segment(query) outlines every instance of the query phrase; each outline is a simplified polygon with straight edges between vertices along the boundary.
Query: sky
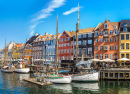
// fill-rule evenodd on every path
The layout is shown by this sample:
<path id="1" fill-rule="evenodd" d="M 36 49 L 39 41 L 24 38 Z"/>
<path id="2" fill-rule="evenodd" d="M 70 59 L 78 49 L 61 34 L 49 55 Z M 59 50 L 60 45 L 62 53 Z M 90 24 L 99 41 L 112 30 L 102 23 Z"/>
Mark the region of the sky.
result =
<path id="1" fill-rule="evenodd" d="M 91 27 L 95 27 L 100 23 L 104 22 L 106 18 L 112 22 L 118 22 L 125 19 L 130 19 L 130 0 L 0 0 L 0 49 L 3 49 L 5 45 L 5 37 L 8 44 L 11 40 L 12 41 L 19 43 L 25 43 L 27 38 L 29 38 L 37 33 L 43 35 L 47 32 L 50 34 L 56 34 L 57 16 L 58 13 L 59 27 L 58 29 L 60 34 L 61 33 L 65 30 L 68 31 L 74 31 L 76 30 L 76 26 L 78 14 L 77 9 L 78 11 L 78 2 L 79 4 L 80 10 L 79 17 L 80 19 L 79 24 L 79 28 L 82 29 Z"/>

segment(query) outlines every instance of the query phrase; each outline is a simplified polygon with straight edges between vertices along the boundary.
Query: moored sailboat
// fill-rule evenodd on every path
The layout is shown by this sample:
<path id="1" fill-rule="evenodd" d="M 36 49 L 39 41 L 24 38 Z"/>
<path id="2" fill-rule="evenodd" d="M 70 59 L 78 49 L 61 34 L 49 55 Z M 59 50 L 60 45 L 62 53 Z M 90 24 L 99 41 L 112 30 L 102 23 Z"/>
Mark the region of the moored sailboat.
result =
<path id="1" fill-rule="evenodd" d="M 78 74 L 74 74 L 72 78 L 72 81 L 81 82 L 89 82 L 92 81 L 90 82 L 95 81 L 99 81 L 98 76 L 98 72 L 92 72 L 82 73 L 82 72 Z M 78 62 L 78 57 L 77 59 L 78 55 L 78 51 L 77 53 L 78 49 L 78 40 L 79 26 L 79 3 L 78 5 L 78 20 L 76 34 L 76 65 Z M 85 62 L 87 62 L 86 60 Z M 81 60 L 81 62 L 82 62 L 82 61 Z"/>

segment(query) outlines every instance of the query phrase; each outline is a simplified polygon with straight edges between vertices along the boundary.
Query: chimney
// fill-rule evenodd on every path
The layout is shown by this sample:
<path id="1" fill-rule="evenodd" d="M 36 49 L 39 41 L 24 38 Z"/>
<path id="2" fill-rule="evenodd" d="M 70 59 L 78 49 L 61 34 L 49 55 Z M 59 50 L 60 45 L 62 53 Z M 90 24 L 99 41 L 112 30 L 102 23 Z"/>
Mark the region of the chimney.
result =
<path id="1" fill-rule="evenodd" d="M 37 34 L 39 33 L 35 33 L 35 36 L 39 35 Z"/>
<path id="2" fill-rule="evenodd" d="M 45 36 L 48 35 L 47 31 L 46 33 L 45 31 Z"/>

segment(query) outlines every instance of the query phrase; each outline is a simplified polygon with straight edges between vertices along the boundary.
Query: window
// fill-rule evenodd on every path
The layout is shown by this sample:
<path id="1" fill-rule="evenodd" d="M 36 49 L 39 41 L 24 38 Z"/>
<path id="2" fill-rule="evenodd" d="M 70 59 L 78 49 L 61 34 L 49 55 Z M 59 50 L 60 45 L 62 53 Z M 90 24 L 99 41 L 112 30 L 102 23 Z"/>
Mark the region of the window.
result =
<path id="1" fill-rule="evenodd" d="M 86 55 L 87 55 L 87 48 L 83 48 L 83 54 Z"/>
<path id="2" fill-rule="evenodd" d="M 73 45 L 73 42 L 71 42 L 71 45 Z"/>
<path id="3" fill-rule="evenodd" d="M 87 41 L 85 40 L 83 40 L 83 45 L 86 45 L 87 43 Z"/>
<path id="4" fill-rule="evenodd" d="M 78 45 L 81 45 L 81 41 L 78 41 Z"/>
<path id="5" fill-rule="evenodd" d="M 129 40 L 129 34 L 126 34 L 126 40 Z"/>
<path id="6" fill-rule="evenodd" d="M 124 49 L 124 43 L 121 43 L 121 49 Z"/>
<path id="7" fill-rule="evenodd" d="M 108 28 L 108 24 L 106 22 L 104 25 L 104 28 Z"/>
<path id="8" fill-rule="evenodd" d="M 95 50 L 98 50 L 98 46 L 95 46 Z"/>
<path id="9" fill-rule="evenodd" d="M 118 50 L 118 45 L 115 45 L 115 50 Z"/>
<path id="10" fill-rule="evenodd" d="M 113 34 L 113 30 L 110 30 L 110 34 Z"/>
<path id="11" fill-rule="evenodd" d="M 64 41 L 64 39 L 61 40 Z"/>
<path id="12" fill-rule="evenodd" d="M 108 42 L 108 38 L 105 38 L 105 42 Z"/>
<path id="13" fill-rule="evenodd" d="M 78 38 L 81 38 L 81 35 L 78 35 Z"/>
<path id="14" fill-rule="evenodd" d="M 110 42 L 113 42 L 113 38 L 110 38 Z"/>
<path id="15" fill-rule="evenodd" d="M 115 31 L 115 35 L 118 35 L 118 30 L 113 30 Z"/>
<path id="16" fill-rule="evenodd" d="M 92 54 L 92 48 L 88 48 L 88 54 Z"/>
<path id="17" fill-rule="evenodd" d="M 68 42 L 70 40 L 69 36 L 68 38 Z"/>
<path id="18" fill-rule="evenodd" d="M 59 53 L 61 53 L 61 50 L 59 50 Z"/>
<path id="19" fill-rule="evenodd" d="M 125 24 L 124 22 L 124 26 L 127 26 L 126 22 Z"/>
<path id="20" fill-rule="evenodd" d="M 127 30 L 127 28 L 125 26 L 123 29 L 123 32 L 126 32 Z"/>
<path id="21" fill-rule="evenodd" d="M 66 37 L 65 40 L 66 42 Z"/>
<path id="22" fill-rule="evenodd" d="M 103 59 L 103 54 L 100 54 L 100 59 Z"/>
<path id="23" fill-rule="evenodd" d="M 80 49 L 79 47 L 78 52 L 81 56 L 81 48 Z"/>
<path id="24" fill-rule="evenodd" d="M 61 47 L 61 44 L 59 44 L 59 47 Z"/>
<path id="25" fill-rule="evenodd" d="M 96 53 L 95 58 L 98 59 L 98 54 L 97 55 Z"/>
<path id="26" fill-rule="evenodd" d="M 92 40 L 88 40 L 88 44 L 92 44 Z"/>
<path id="27" fill-rule="evenodd" d="M 129 58 L 129 54 L 126 54 L 126 58 L 130 59 Z"/>
<path id="28" fill-rule="evenodd" d="M 83 38 L 86 38 L 86 34 L 83 34 Z"/>
<path id="29" fill-rule="evenodd" d="M 73 49 L 71 49 L 71 53 L 73 53 Z"/>
<path id="30" fill-rule="evenodd" d="M 64 53 L 64 50 L 62 48 L 62 53 Z"/>
<path id="31" fill-rule="evenodd" d="M 104 45 L 104 50 L 108 50 L 108 45 Z"/>
<path id="32" fill-rule="evenodd" d="M 92 37 L 92 33 L 90 33 L 89 32 L 88 37 Z"/>
<path id="33" fill-rule="evenodd" d="M 109 58 L 108 57 L 108 54 L 105 54 L 105 59 Z"/>
<path id="34" fill-rule="evenodd" d="M 126 43 L 126 49 L 129 49 L 129 43 Z"/>
<path id="35" fill-rule="evenodd" d="M 70 46 L 70 43 L 68 43 L 68 46 Z"/>
<path id="36" fill-rule="evenodd" d="M 118 37 L 115 37 L 114 40 L 116 42 L 118 42 Z"/>
<path id="37" fill-rule="evenodd" d="M 103 42 L 103 38 L 100 38 L 100 42 Z"/>
<path id="38" fill-rule="evenodd" d="M 124 40 L 124 34 L 121 34 L 121 40 Z"/>
<path id="39" fill-rule="evenodd" d="M 95 36 L 98 36 L 98 31 L 95 31 Z"/>
<path id="40" fill-rule="evenodd" d="M 66 53 L 67 52 L 65 48 L 64 53 Z"/>
<path id="41" fill-rule="evenodd" d="M 105 36 L 108 36 L 108 31 L 105 31 Z"/>
<path id="42" fill-rule="evenodd" d="M 121 58 L 124 58 L 124 54 L 121 54 Z"/>
<path id="43" fill-rule="evenodd" d="M 66 46 L 67 46 L 66 42 L 65 45 Z"/>
<path id="44" fill-rule="evenodd" d="M 110 54 L 110 59 L 113 59 L 113 54 Z"/>
<path id="45" fill-rule="evenodd" d="M 110 50 L 113 50 L 113 45 L 110 45 Z"/>
<path id="46" fill-rule="evenodd" d="M 68 56 L 68 60 L 70 60 L 70 56 Z"/>
<path id="47" fill-rule="evenodd" d="M 98 41 L 98 39 L 95 39 L 96 44 Z"/>
<path id="48" fill-rule="evenodd" d="M 103 35 L 103 31 L 100 31 L 100 35 Z"/>
<path id="49" fill-rule="evenodd" d="M 68 49 L 68 53 L 70 53 L 70 49 Z"/>
<path id="50" fill-rule="evenodd" d="M 64 45 L 65 44 L 62 44 L 62 48 Z"/>
<path id="51" fill-rule="evenodd" d="M 100 50 L 103 50 L 103 46 L 100 46 Z"/>

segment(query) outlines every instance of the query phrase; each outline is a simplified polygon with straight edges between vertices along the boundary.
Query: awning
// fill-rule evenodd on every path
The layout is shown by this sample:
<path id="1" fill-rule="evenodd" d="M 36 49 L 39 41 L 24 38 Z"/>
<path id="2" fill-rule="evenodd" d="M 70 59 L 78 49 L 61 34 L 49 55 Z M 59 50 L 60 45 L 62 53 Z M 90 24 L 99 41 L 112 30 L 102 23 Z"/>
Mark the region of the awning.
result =
<path id="1" fill-rule="evenodd" d="M 108 58 L 101 60 L 104 62 L 114 62 L 116 61 Z"/>
<path id="2" fill-rule="evenodd" d="M 130 59 L 124 58 L 120 58 L 122 59 L 118 59 L 117 61 L 130 61 Z"/>
<path id="3" fill-rule="evenodd" d="M 101 60 L 95 58 L 94 59 L 90 59 L 89 61 L 93 61 L 97 62 Z"/>

